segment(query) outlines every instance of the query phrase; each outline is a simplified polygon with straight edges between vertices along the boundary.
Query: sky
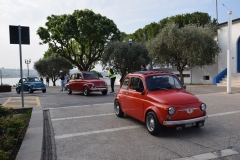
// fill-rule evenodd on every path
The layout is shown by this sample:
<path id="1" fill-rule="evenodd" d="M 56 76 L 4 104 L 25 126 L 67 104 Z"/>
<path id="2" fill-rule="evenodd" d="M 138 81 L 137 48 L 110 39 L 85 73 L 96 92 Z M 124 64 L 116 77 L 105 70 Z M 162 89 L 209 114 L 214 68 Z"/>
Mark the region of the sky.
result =
<path id="1" fill-rule="evenodd" d="M 0 68 L 20 68 L 20 53 L 18 44 L 10 44 L 9 31 L 9 25 L 18 26 L 28 26 L 30 29 L 30 45 L 21 45 L 22 55 L 22 68 L 27 70 L 27 64 L 25 64 L 25 60 L 31 59 L 31 63 L 29 65 L 29 69 L 33 69 L 34 62 L 38 61 L 49 47 L 46 45 L 39 45 L 40 39 L 36 32 L 39 27 L 45 27 L 45 23 L 47 22 L 47 17 L 52 15 L 72 14 L 76 10 L 82 10 L 87 9 L 91 10 L 97 14 L 100 14 L 114 21 L 120 31 L 128 34 L 133 33 L 140 28 L 144 28 L 147 25 L 153 22 L 158 22 L 164 18 L 182 14 L 197 12 L 204 12 L 209 14 L 212 18 L 216 18 L 218 13 L 218 23 L 228 22 L 228 11 L 232 11 L 232 19 L 240 18 L 240 0 L 217 0 L 217 13 L 216 10 L 216 0 L 0 0 Z M 102 71 L 102 67 L 98 65 L 94 70 Z"/>

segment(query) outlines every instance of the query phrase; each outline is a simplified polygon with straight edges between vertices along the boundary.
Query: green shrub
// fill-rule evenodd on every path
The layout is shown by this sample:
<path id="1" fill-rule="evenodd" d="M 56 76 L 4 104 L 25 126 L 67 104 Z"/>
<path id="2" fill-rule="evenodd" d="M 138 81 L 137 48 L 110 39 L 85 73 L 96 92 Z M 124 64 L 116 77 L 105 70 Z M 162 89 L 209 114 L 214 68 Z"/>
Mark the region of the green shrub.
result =
<path id="1" fill-rule="evenodd" d="M 13 109 L 5 108 L 2 106 L 0 106 L 0 159 L 3 160 L 15 159 L 15 156 L 17 155 L 13 155 L 13 153 L 17 154 L 16 150 L 18 144 L 23 141 L 25 130 L 26 132 L 26 126 L 28 125 L 31 115 L 31 111 L 33 110 L 28 110 L 26 113 L 22 114 L 14 114 L 14 113 Z"/>
<path id="2" fill-rule="evenodd" d="M 0 106 L 0 118 L 10 116 L 14 114 L 12 107 L 11 109 L 6 108 L 2 106 Z"/>
<path id="3" fill-rule="evenodd" d="M 6 84 L 0 84 L 0 86 L 10 86 L 12 85 Z"/>
<path id="4" fill-rule="evenodd" d="M 10 153 L 9 152 L 5 152 L 2 150 L 0 150 L 0 159 L 3 160 L 8 160 L 9 159 L 8 156 Z"/>

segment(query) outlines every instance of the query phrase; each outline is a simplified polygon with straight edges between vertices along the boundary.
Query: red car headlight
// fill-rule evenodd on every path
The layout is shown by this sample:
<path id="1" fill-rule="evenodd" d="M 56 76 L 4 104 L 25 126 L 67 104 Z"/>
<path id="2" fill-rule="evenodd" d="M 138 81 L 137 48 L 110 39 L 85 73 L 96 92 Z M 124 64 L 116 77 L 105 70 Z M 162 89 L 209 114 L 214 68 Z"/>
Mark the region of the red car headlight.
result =
<path id="1" fill-rule="evenodd" d="M 206 109 L 206 104 L 202 103 L 204 104 L 201 104 L 200 109 L 203 111 L 207 110 Z"/>
<path id="2" fill-rule="evenodd" d="M 175 112 L 175 108 L 172 106 L 171 105 L 168 109 L 168 113 L 171 115 L 173 115 Z"/>

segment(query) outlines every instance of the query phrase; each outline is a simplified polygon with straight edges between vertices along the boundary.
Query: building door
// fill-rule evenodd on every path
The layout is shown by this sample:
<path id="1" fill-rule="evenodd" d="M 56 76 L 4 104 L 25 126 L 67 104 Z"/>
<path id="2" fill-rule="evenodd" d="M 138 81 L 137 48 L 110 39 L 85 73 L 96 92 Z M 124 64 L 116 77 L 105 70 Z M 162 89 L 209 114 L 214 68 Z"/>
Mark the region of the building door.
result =
<path id="1" fill-rule="evenodd" d="M 240 38 L 238 39 L 237 48 L 237 72 L 240 72 Z"/>

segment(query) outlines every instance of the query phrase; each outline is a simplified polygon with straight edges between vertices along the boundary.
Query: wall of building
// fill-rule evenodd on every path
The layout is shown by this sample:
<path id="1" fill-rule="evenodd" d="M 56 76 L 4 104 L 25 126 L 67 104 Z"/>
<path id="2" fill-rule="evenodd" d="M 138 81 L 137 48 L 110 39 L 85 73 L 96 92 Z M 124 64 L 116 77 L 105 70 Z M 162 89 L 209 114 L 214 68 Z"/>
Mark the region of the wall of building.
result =
<path id="1" fill-rule="evenodd" d="M 226 68 L 227 68 L 227 59 L 228 41 L 228 25 L 224 25 L 226 26 L 221 26 L 219 30 L 218 31 L 218 43 L 221 50 L 218 57 L 218 73 L 219 73 Z M 237 42 L 240 36 L 240 22 L 236 23 L 233 23 L 232 26 L 232 38 L 230 44 L 231 42 L 231 52 L 230 50 L 231 56 L 231 60 L 230 64 L 232 64 L 232 73 L 236 73 L 237 71 Z"/>
<path id="2" fill-rule="evenodd" d="M 184 77 L 184 83 L 187 84 L 211 84 L 213 83 L 213 79 L 218 73 L 218 66 L 216 62 L 214 65 L 210 66 L 205 66 L 201 68 L 199 67 L 195 67 L 195 68 L 183 71 L 183 74 L 188 75 L 190 76 L 188 77 Z M 172 68 L 160 68 L 162 69 L 158 69 L 158 70 L 170 72 L 175 74 L 179 74 L 179 73 L 176 69 Z M 207 79 L 208 78 L 210 79 Z"/>
<path id="3" fill-rule="evenodd" d="M 155 70 L 164 71 L 174 73 L 174 74 L 179 75 L 179 72 L 174 68 L 159 68 L 157 69 L 153 69 Z M 182 74 L 189 75 L 189 77 L 184 77 L 184 83 L 186 84 L 190 84 L 191 80 L 190 82 L 191 78 L 190 80 L 190 70 L 186 70 L 182 72 L 184 73 Z"/>
<path id="4" fill-rule="evenodd" d="M 202 67 L 203 68 L 197 67 L 193 68 L 191 72 L 192 74 L 192 83 L 195 84 L 213 84 L 213 79 L 218 73 L 218 63 L 213 64 L 215 65 L 210 66 L 206 66 Z"/>

